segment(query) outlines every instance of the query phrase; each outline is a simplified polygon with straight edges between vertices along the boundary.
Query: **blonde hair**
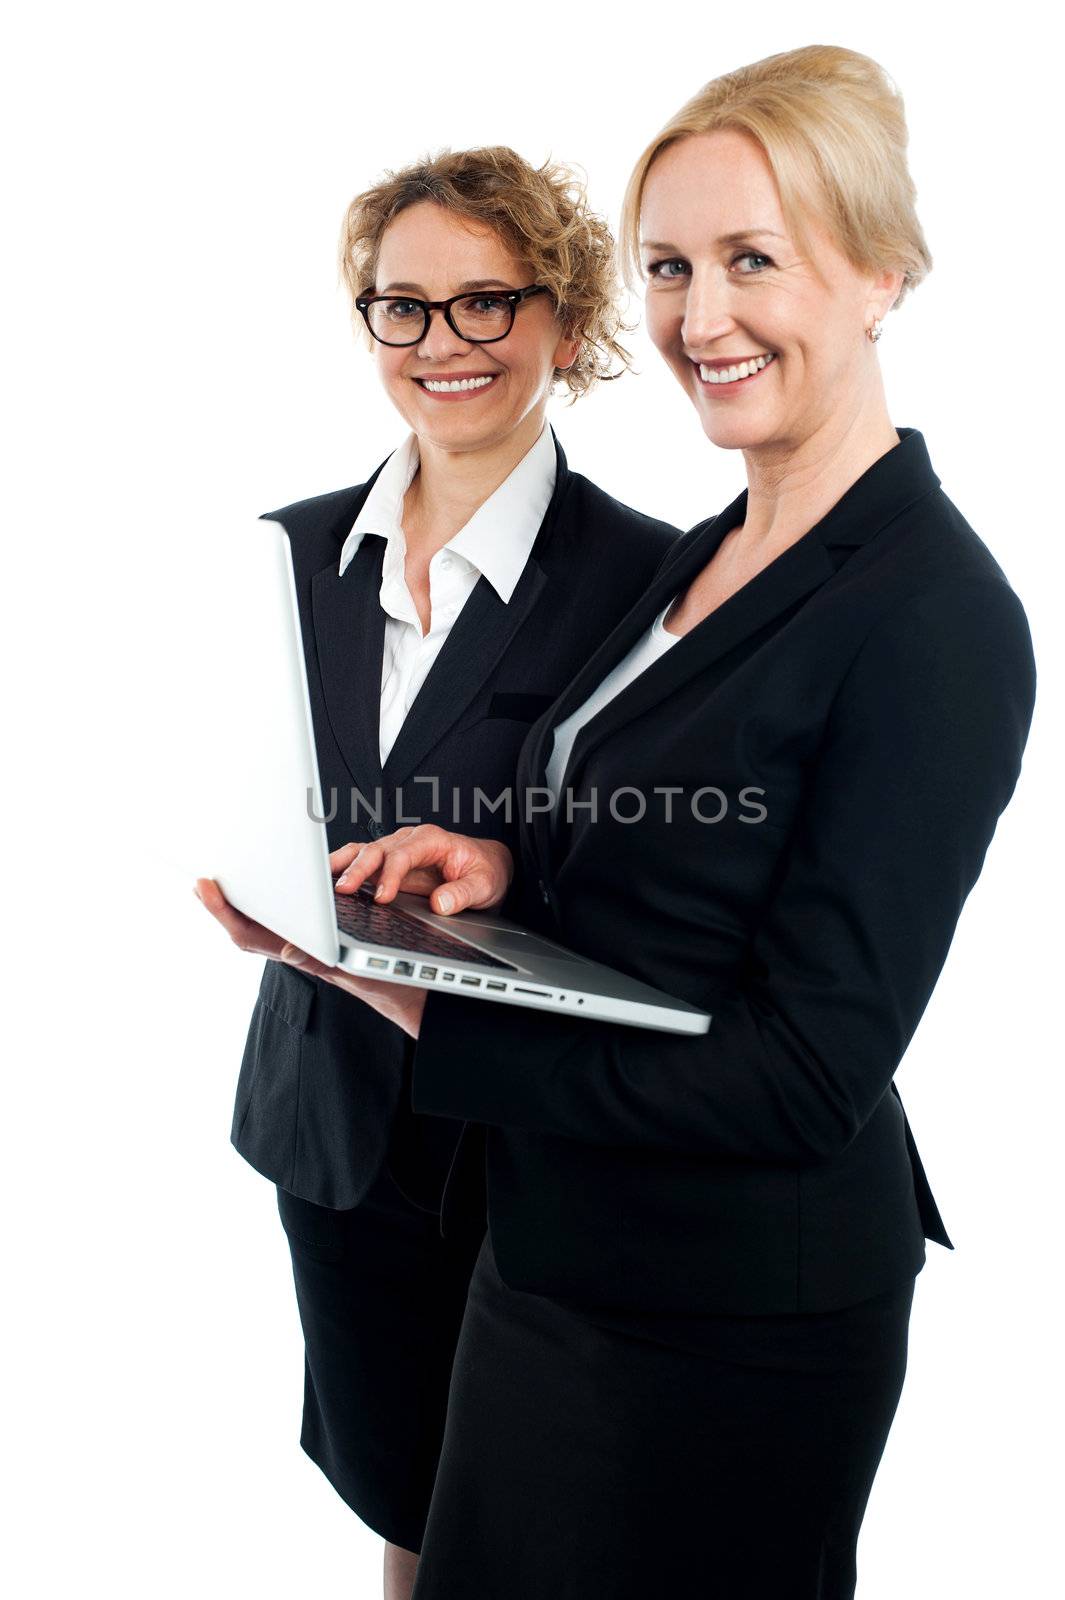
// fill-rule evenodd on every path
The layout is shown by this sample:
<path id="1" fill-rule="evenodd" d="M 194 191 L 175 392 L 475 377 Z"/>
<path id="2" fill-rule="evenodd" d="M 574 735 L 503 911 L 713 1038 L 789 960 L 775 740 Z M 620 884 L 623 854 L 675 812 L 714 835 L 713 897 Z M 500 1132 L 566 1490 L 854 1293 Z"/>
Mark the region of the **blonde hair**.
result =
<path id="1" fill-rule="evenodd" d="M 488 225 L 512 253 L 531 266 L 534 281 L 550 289 L 563 334 L 581 339 L 576 359 L 568 369 L 556 369 L 554 377 L 576 398 L 599 380 L 618 376 L 632 364 L 630 354 L 617 339 L 618 331 L 629 331 L 620 314 L 615 241 L 605 221 L 589 208 L 585 187 L 570 167 L 551 161 L 536 169 L 509 147 L 493 146 L 455 152 L 445 149 L 396 171 L 387 171 L 381 180 L 352 199 L 344 216 L 339 247 L 341 276 L 351 296 L 353 323 L 362 326 L 354 299 L 374 290 L 379 249 L 386 226 L 405 208 L 429 200 L 458 215 Z M 616 360 L 621 370 L 609 370 Z"/>
<path id="2" fill-rule="evenodd" d="M 626 281 L 640 275 L 639 238 L 640 212 L 648 173 L 661 151 L 686 136 L 730 129 L 745 132 L 758 142 L 774 175 L 789 233 L 805 254 L 810 255 L 810 240 L 802 217 L 817 216 L 850 264 L 864 271 L 899 270 L 904 276 L 893 310 L 932 268 L 932 258 L 915 211 L 916 191 L 905 159 L 908 139 L 902 97 L 884 69 L 867 56 L 838 46 L 812 45 L 766 58 L 711 80 L 676 113 L 642 153 L 629 180 L 623 202 L 621 232 Z"/>

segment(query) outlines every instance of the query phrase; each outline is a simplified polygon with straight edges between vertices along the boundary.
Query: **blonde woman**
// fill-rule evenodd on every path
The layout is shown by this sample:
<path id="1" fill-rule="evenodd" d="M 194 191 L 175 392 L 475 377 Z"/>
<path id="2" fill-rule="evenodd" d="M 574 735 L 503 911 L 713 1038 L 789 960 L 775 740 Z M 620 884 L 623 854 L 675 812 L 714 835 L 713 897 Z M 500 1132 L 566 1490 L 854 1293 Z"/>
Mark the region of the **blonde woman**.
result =
<path id="1" fill-rule="evenodd" d="M 551 790 L 555 817 L 523 817 L 517 868 L 505 850 L 430 827 L 341 853 L 348 889 L 376 873 L 383 903 L 409 874 L 435 874 L 434 908 L 500 904 L 576 947 L 711 1011 L 710 1032 L 695 1040 L 404 989 L 392 1012 L 413 1039 L 415 1109 L 487 1127 L 488 1233 L 472 1278 L 414 1600 L 715 1595 L 734 1600 L 851 1600 L 860 1525 L 904 1382 L 910 1304 L 929 1238 L 950 1245 L 892 1079 L 944 965 L 958 918 L 1019 775 L 1035 697 L 1035 669 L 1025 612 L 996 559 L 943 490 L 920 431 L 892 423 L 876 354 L 886 322 L 931 267 L 907 167 L 903 104 L 881 67 L 849 49 L 814 46 L 771 57 L 708 82 L 646 147 L 629 183 L 623 230 L 645 281 L 648 328 L 713 445 L 743 453 L 747 489 L 676 545 L 631 613 L 529 733 L 518 762 L 522 791 Z M 380 999 L 341 975 L 321 973 L 375 1005 Z"/>
<path id="2" fill-rule="evenodd" d="M 446 151 L 389 174 L 350 203 L 341 235 L 341 269 L 385 393 L 409 431 L 366 482 L 278 510 L 292 543 L 323 796 L 333 845 L 391 832 L 399 818 L 454 821 L 456 807 L 479 838 L 517 847 L 514 805 L 478 806 L 512 789 L 517 752 L 532 721 L 556 698 L 642 591 L 678 531 L 627 509 L 570 468 L 545 415 L 552 389 L 580 397 L 628 360 L 620 343 L 614 241 L 571 170 L 555 163 L 536 169 L 507 147 Z M 400 1027 L 333 987 L 272 958 L 265 968 L 238 1083 L 232 1135 L 237 1151 L 274 1183 L 291 1254 L 307 1353 L 302 1445 L 354 1512 L 385 1539 L 386 1600 L 404 1600 L 410 1591 L 440 1448 L 453 1350 L 485 1221 L 478 1197 L 454 1230 L 441 1237 L 440 1198 L 462 1123 L 410 1111 L 410 1040 Z M 260 935 L 255 948 L 277 958 L 282 942 Z M 222 902 L 216 885 L 201 885 L 212 909 Z"/>

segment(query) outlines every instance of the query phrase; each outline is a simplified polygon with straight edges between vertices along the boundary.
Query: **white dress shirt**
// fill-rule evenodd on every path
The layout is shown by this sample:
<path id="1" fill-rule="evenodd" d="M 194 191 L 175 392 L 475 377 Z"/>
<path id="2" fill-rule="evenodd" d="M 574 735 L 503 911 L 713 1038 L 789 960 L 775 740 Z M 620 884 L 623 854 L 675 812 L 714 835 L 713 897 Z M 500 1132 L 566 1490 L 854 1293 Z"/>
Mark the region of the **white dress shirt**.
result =
<path id="1" fill-rule="evenodd" d="M 578 709 L 555 728 L 553 748 L 545 770 L 546 784 L 555 800 L 551 815 L 552 826 L 556 824 L 564 808 L 559 802 L 561 783 L 577 736 L 581 728 L 589 721 L 637 677 L 678 642 L 680 637 L 665 631 L 664 619 L 673 603 L 673 596 L 646 631 Z"/>
<path id="2" fill-rule="evenodd" d="M 481 577 L 486 577 L 503 602 L 508 603 L 527 561 L 555 487 L 556 457 L 551 429 L 545 424 L 535 443 L 502 483 L 451 540 L 433 555 L 429 563 L 430 627 L 425 636 L 404 575 L 406 543 L 402 525 L 403 498 L 419 466 L 418 440 L 414 433 L 391 455 L 374 483 L 341 549 L 337 576 L 342 576 L 367 533 L 386 539 L 379 599 L 386 616 L 381 683 L 380 724 L 380 758 L 383 766 L 409 710 L 461 610 Z"/>

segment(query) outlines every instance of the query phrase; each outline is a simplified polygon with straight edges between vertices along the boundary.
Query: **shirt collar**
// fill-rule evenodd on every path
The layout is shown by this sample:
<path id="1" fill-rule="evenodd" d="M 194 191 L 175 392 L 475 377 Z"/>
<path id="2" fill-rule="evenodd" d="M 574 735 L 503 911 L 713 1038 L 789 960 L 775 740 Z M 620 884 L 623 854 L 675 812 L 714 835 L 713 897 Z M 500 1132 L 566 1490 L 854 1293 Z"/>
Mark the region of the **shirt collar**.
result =
<path id="1" fill-rule="evenodd" d="M 404 496 L 418 468 L 419 455 L 416 435 L 412 431 L 403 443 L 387 460 L 370 489 L 342 547 L 339 559 L 338 576 L 342 576 L 368 533 L 378 534 L 387 540 L 402 532 L 402 509 Z"/>
<path id="2" fill-rule="evenodd" d="M 500 486 L 495 490 L 444 548 L 461 556 L 487 578 L 504 604 L 508 602 L 524 569 L 554 491 L 556 472 L 556 453 L 552 431 L 546 423 L 536 441 Z M 374 483 L 341 550 L 338 573 L 342 576 L 366 533 L 378 533 L 387 539 L 402 533 L 402 500 L 419 464 L 417 437 L 412 432 L 402 446 L 389 458 Z"/>

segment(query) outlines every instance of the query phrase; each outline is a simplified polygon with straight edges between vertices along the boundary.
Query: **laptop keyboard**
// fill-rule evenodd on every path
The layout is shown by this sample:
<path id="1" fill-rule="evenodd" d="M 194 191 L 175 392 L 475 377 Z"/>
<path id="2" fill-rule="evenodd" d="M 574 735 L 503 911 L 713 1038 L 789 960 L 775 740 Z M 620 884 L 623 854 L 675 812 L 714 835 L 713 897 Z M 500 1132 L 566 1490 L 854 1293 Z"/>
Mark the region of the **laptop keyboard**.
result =
<path id="1" fill-rule="evenodd" d="M 397 908 L 375 904 L 371 890 L 362 887 L 353 895 L 334 895 L 338 928 L 359 942 L 390 947 L 455 963 L 518 972 L 512 964 L 496 959 L 465 942 L 437 931 Z"/>

